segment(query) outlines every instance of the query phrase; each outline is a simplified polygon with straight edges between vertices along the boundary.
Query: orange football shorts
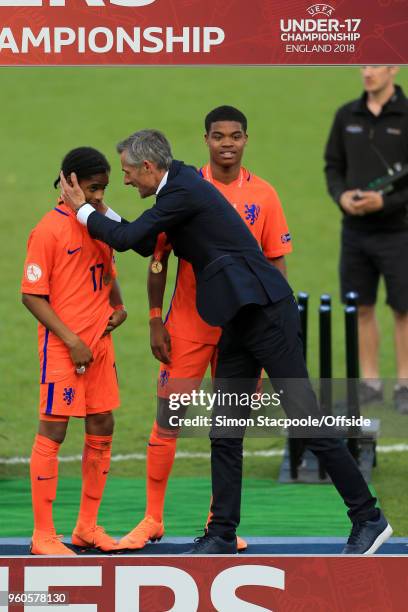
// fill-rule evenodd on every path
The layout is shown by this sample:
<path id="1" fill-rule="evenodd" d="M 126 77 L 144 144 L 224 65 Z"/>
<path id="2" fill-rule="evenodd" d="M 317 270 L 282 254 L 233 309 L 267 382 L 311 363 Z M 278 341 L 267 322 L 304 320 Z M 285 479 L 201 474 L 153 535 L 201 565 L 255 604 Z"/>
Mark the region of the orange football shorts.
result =
<path id="1" fill-rule="evenodd" d="M 66 367 L 66 373 L 58 377 L 58 381 L 40 384 L 40 415 L 53 416 L 65 416 L 84 417 L 89 414 L 94 414 L 114 410 L 119 407 L 120 402 L 114 350 L 112 338 L 110 334 L 100 339 L 93 350 L 93 360 L 87 368 L 84 374 L 77 374 L 71 361 L 70 368 Z"/>

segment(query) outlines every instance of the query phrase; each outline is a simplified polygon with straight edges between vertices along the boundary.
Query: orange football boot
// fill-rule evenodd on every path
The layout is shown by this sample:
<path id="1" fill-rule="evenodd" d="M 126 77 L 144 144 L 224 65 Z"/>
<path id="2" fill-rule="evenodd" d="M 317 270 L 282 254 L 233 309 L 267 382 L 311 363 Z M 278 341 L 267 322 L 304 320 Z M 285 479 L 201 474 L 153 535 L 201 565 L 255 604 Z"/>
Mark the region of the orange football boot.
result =
<path id="1" fill-rule="evenodd" d="M 30 554 L 35 555 L 53 555 L 76 556 L 76 553 L 62 543 L 63 536 L 56 534 L 55 530 L 45 531 L 34 530 L 30 548 Z"/>
<path id="2" fill-rule="evenodd" d="M 77 524 L 73 531 L 71 541 L 76 546 L 84 548 L 97 548 L 104 552 L 109 552 L 117 549 L 118 541 L 108 535 L 102 527 L 97 525 L 90 527 L 83 525 Z"/>
<path id="3" fill-rule="evenodd" d="M 137 526 L 120 540 L 117 548 L 123 550 L 127 549 L 134 550 L 142 549 L 149 541 L 151 542 L 160 541 L 164 533 L 164 526 L 162 522 L 155 521 L 152 516 L 147 515 Z"/>
<path id="4" fill-rule="evenodd" d="M 238 536 L 236 537 L 237 541 L 237 550 L 238 552 L 242 552 L 247 549 L 248 545 L 246 541 L 242 538 Z"/>

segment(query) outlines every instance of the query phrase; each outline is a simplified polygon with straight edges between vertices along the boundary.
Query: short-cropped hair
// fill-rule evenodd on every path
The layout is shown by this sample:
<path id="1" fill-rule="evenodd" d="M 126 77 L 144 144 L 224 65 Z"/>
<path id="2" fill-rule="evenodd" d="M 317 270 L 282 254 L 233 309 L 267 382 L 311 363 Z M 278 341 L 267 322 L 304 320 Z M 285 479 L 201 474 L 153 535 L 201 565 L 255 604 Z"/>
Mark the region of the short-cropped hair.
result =
<path id="1" fill-rule="evenodd" d="M 157 130 L 151 129 L 144 129 L 136 132 L 125 139 L 118 143 L 117 148 L 118 153 L 125 152 L 128 163 L 135 166 L 140 166 L 144 160 L 150 161 L 155 163 L 159 169 L 168 170 L 171 164 L 173 159 L 170 145 L 164 134 Z"/>
<path id="2" fill-rule="evenodd" d="M 223 121 L 232 121 L 240 123 L 245 134 L 247 130 L 247 118 L 241 111 L 234 107 L 226 105 L 217 107 L 208 113 L 205 119 L 205 128 L 207 135 L 210 131 L 212 123 Z"/>

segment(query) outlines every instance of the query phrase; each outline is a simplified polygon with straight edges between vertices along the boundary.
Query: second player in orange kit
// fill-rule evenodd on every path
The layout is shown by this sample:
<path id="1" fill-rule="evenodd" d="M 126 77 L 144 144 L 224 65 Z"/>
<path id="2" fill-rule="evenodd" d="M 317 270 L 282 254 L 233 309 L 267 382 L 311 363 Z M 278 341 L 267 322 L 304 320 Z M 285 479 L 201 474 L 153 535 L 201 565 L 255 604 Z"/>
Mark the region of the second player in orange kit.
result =
<path id="1" fill-rule="evenodd" d="M 168 427 L 168 405 L 169 389 L 175 381 L 186 393 L 199 387 L 209 365 L 214 375 L 218 343 L 222 329 L 206 324 L 196 310 L 196 282 L 191 264 L 179 258 L 176 284 L 168 313 L 163 323 L 162 309 L 166 280 L 167 264 L 171 246 L 165 244 L 165 236 L 161 235 L 149 268 L 148 291 L 149 295 L 151 347 L 155 357 L 161 362 L 158 383 L 158 412 L 149 440 L 147 450 L 147 504 L 144 519 L 118 543 L 121 549 L 142 549 L 148 542 L 160 539 L 164 532 L 163 514 L 167 484 L 174 460 L 179 429 Z M 210 112 L 205 119 L 205 139 L 209 149 L 210 162 L 199 170 L 202 176 L 216 187 L 239 213 L 256 239 L 265 256 L 286 276 L 285 255 L 292 251 L 291 238 L 279 198 L 274 188 L 268 183 L 242 167 L 241 162 L 247 140 L 247 120 L 243 113 L 231 106 L 221 106 Z M 238 550 L 244 550 L 247 546 L 244 539 L 237 537 Z"/>

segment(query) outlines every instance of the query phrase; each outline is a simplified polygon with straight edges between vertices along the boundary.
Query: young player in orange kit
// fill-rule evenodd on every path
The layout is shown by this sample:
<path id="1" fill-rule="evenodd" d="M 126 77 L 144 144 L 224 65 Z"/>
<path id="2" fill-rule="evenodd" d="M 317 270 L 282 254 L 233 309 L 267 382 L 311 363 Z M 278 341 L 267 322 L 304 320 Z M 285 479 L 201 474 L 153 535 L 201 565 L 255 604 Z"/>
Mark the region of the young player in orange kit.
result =
<path id="1" fill-rule="evenodd" d="M 45 215 L 30 234 L 21 289 L 24 304 L 39 322 L 40 392 L 40 421 L 32 452 L 30 464 L 34 526 L 31 549 L 31 554 L 75 555 L 73 551 L 62 543 L 54 528 L 52 508 L 56 495 L 58 476 L 58 451 L 64 439 L 70 417 L 83 417 L 85 421 L 85 441 L 82 459 L 82 491 L 78 519 L 72 535 L 72 544 L 83 547 L 94 547 L 106 551 L 114 549 L 117 543 L 97 523 L 97 516 L 109 469 L 114 421 L 112 411 L 120 405 L 113 344 L 110 332 L 123 323 L 127 317 L 117 281 L 112 248 L 107 245 L 91 238 L 85 228 L 79 225 L 72 210 L 59 199 L 57 206 Z M 75 172 L 88 202 L 97 210 L 117 220 L 117 215 L 103 204 L 104 192 L 109 182 L 110 166 L 105 157 L 98 151 L 89 147 L 82 147 L 69 151 L 61 164 L 65 175 Z"/>
<path id="2" fill-rule="evenodd" d="M 177 431 L 168 429 L 168 381 L 189 381 L 183 388 L 183 393 L 198 387 L 209 365 L 213 373 L 215 369 L 216 349 L 221 333 L 220 328 L 210 326 L 201 319 L 196 308 L 196 285 L 192 265 L 179 258 L 176 285 L 169 311 L 163 324 L 162 317 L 162 308 L 166 279 L 167 265 L 170 249 L 165 246 L 162 235 L 158 241 L 149 271 L 148 288 L 149 297 L 151 346 L 154 356 L 161 362 L 158 385 L 159 405 L 158 414 L 151 433 L 147 449 L 147 505 L 144 519 L 128 534 L 121 539 L 118 547 L 122 549 L 141 549 L 149 542 L 161 538 L 164 532 L 163 517 L 165 494 L 176 451 Z M 209 149 L 210 163 L 199 170 L 203 177 L 215 185 L 242 217 L 257 240 L 266 257 L 286 275 L 284 256 L 292 250 L 291 239 L 280 201 L 273 187 L 240 165 L 247 140 L 247 120 L 241 111 L 229 106 L 223 106 L 210 111 L 205 120 L 205 139 Z M 246 549 L 246 544 L 241 538 L 237 538 L 238 550 Z"/>

